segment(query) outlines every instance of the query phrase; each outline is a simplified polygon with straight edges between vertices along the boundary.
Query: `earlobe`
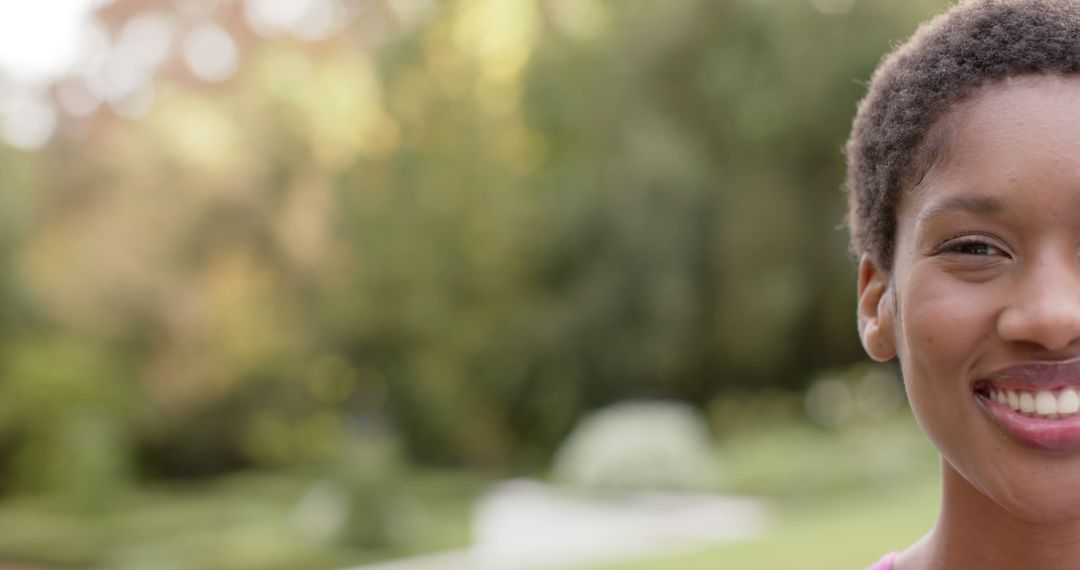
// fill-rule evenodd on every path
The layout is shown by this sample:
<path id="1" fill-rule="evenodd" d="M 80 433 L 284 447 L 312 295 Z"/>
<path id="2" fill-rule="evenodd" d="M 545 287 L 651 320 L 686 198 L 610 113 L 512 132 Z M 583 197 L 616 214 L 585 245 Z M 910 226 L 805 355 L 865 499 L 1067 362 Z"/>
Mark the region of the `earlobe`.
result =
<path id="1" fill-rule="evenodd" d="M 867 255 L 863 254 L 860 260 L 858 275 L 858 323 L 860 339 L 868 355 L 875 360 L 882 362 L 890 360 L 896 356 L 896 345 L 894 331 L 895 306 L 890 290 L 890 280 L 888 274 L 873 263 Z"/>

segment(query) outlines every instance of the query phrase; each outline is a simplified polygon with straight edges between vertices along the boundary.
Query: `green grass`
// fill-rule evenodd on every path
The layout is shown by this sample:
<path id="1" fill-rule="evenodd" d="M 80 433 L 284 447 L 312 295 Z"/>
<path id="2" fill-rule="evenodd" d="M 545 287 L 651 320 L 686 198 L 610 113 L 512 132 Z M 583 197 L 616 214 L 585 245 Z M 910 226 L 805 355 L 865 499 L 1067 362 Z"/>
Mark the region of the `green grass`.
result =
<path id="1" fill-rule="evenodd" d="M 325 473 L 247 473 L 198 484 L 149 486 L 128 491 L 105 512 L 78 511 L 56 500 L 39 498 L 0 502 L 0 562 L 24 562 L 47 568 L 98 568 L 108 570 L 323 570 L 467 546 L 471 505 L 489 481 L 469 472 L 428 471 L 402 467 L 398 474 L 373 482 L 358 500 L 361 509 L 391 494 L 399 499 L 393 506 L 402 515 L 394 524 L 402 538 L 376 548 L 349 541 L 316 541 L 297 532 L 294 514 L 298 501 Z M 794 420 L 747 423 L 725 434 L 718 451 L 724 474 L 717 487 L 722 492 L 763 496 L 775 506 L 775 524 L 762 539 L 717 546 L 689 554 L 594 567 L 587 570 L 790 570 L 861 570 L 885 552 L 905 547 L 930 528 L 937 511 L 938 493 L 936 454 L 906 413 L 887 419 L 861 422 L 845 429 L 825 429 Z"/>
<path id="2" fill-rule="evenodd" d="M 935 477 L 926 477 L 897 487 L 871 492 L 867 490 L 816 504 L 808 503 L 781 510 L 776 527 L 763 539 L 720 546 L 685 555 L 593 567 L 588 570 L 721 570 L 725 569 L 782 570 L 858 570 L 867 567 L 888 551 L 903 549 L 925 533 L 933 523 L 938 503 L 938 483 Z"/>
<path id="3" fill-rule="evenodd" d="M 0 562 L 18 562 L 51 568 L 101 568 L 109 570 L 311 570 L 339 568 L 361 563 L 465 546 L 468 542 L 468 517 L 472 497 L 480 491 L 484 480 L 465 473 L 415 471 L 402 478 L 402 509 L 408 516 L 401 519 L 399 532 L 407 534 L 409 539 L 379 547 L 367 547 L 344 540 L 324 541 L 312 539 L 297 531 L 294 514 L 297 503 L 316 478 L 306 474 L 248 473 L 196 485 L 157 485 L 128 491 L 108 511 L 92 512 L 76 510 L 52 498 L 27 498 L 0 503 Z"/>
<path id="4" fill-rule="evenodd" d="M 775 508 L 774 526 L 763 538 L 713 547 L 688 554 L 590 567 L 586 570 L 862 570 L 888 552 L 905 548 L 929 530 L 936 516 L 939 502 L 939 484 L 936 454 L 920 433 L 907 413 L 885 422 L 831 433 L 807 425 L 791 424 L 734 435 L 726 444 L 729 488 L 769 497 Z"/>

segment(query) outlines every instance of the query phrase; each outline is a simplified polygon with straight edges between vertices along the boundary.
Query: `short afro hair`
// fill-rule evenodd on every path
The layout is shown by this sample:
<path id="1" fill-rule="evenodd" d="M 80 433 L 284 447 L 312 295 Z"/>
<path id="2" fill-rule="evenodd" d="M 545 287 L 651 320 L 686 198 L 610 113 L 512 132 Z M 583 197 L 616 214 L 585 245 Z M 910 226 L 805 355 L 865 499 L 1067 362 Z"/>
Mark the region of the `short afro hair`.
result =
<path id="1" fill-rule="evenodd" d="M 909 40 L 884 58 L 872 76 L 866 97 L 860 102 L 846 149 L 847 165 L 848 223 L 855 255 L 865 254 L 880 268 L 891 269 L 895 249 L 896 211 L 902 192 L 916 185 L 937 160 L 942 147 L 935 127 L 950 107 L 972 95 L 981 86 L 1020 74 L 1080 74 L 1080 0 L 967 0 L 922 25 Z"/>

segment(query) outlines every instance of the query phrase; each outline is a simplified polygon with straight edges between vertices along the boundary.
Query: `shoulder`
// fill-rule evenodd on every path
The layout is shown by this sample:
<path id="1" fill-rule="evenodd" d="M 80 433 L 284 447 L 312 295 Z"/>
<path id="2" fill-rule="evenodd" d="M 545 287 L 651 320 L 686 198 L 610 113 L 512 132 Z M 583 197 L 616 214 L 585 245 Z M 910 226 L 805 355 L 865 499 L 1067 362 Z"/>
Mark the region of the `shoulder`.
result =
<path id="1" fill-rule="evenodd" d="M 868 568 L 866 570 L 893 570 L 893 563 L 898 554 L 899 553 L 894 552 L 885 555 L 876 563 Z"/>

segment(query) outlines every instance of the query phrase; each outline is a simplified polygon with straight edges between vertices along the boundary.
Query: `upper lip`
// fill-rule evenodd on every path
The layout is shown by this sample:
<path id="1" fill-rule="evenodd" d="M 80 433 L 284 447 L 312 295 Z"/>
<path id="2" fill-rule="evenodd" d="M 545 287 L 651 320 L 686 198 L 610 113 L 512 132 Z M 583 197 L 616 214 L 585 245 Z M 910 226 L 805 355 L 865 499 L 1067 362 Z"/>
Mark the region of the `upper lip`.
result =
<path id="1" fill-rule="evenodd" d="M 1039 361 L 1026 362 L 1012 365 L 996 370 L 981 378 L 977 384 L 991 383 L 999 386 L 1050 390 L 1059 387 L 1080 385 L 1080 357 L 1075 357 L 1067 360 Z"/>

